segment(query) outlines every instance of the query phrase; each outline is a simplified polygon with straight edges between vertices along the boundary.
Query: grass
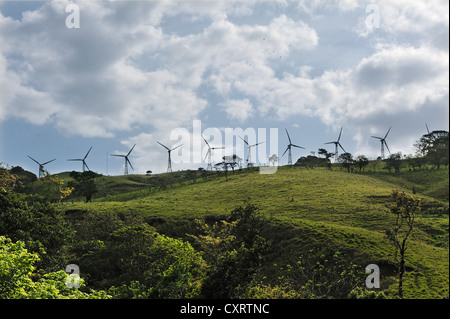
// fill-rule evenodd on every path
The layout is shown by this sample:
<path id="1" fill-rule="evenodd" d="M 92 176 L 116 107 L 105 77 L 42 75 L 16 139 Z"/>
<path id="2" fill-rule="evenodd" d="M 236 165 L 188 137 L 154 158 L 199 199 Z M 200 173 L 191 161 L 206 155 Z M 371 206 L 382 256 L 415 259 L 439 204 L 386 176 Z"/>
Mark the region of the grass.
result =
<path id="1" fill-rule="evenodd" d="M 100 196 L 92 203 L 75 202 L 67 205 L 67 209 L 90 209 L 100 212 L 132 214 L 151 221 L 159 221 L 156 226 L 161 232 L 168 231 L 175 237 L 184 238 L 189 227 L 179 226 L 198 218 L 226 215 L 237 206 L 247 201 L 257 205 L 266 216 L 273 219 L 265 234 L 273 243 L 264 269 L 267 276 L 275 275 L 276 271 L 273 265 L 292 263 L 311 248 L 326 245 L 351 251 L 352 260 L 362 264 L 379 263 L 382 275 L 385 268 L 385 290 L 392 293 L 396 288 L 392 270 L 394 251 L 384 236 L 384 231 L 393 224 L 393 218 L 386 207 L 389 195 L 394 188 L 412 194 L 414 186 L 415 195 L 421 198 L 426 211 L 416 218 L 416 227 L 412 235 L 410 247 L 407 253 L 407 264 L 409 268 L 405 280 L 405 298 L 437 298 L 448 297 L 448 271 L 449 267 L 448 252 L 448 170 L 433 170 L 392 174 L 382 172 L 359 174 L 336 170 L 330 171 L 323 169 L 307 169 L 295 167 L 280 167 L 275 174 L 263 175 L 254 170 L 244 170 L 229 174 L 228 180 L 215 174 L 202 178 L 199 172 L 194 181 L 182 172 L 152 176 L 137 176 L 103 177 L 99 180 Z"/>

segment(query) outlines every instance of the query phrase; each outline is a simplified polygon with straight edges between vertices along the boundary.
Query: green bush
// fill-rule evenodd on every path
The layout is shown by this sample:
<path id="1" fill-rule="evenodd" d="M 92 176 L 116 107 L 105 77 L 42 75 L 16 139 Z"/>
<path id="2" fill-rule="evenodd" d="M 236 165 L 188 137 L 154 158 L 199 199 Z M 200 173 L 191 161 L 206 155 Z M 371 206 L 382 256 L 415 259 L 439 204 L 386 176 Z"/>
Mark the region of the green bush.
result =
<path id="1" fill-rule="evenodd" d="M 38 254 L 28 252 L 23 242 L 18 241 L 14 243 L 8 238 L 0 235 L 0 298 L 5 299 L 106 299 L 110 297 L 103 291 L 94 291 L 82 292 L 82 289 L 86 289 L 83 279 L 80 277 L 80 289 L 67 287 L 66 282 L 68 274 L 63 271 L 54 272 L 46 274 L 41 277 L 35 273 L 36 268 L 34 264 L 40 260 Z"/>
<path id="2" fill-rule="evenodd" d="M 87 272 L 91 284 L 102 289 L 108 289 L 115 299 L 130 296 L 142 298 L 192 298 L 198 296 L 206 265 L 200 254 L 195 251 L 189 243 L 180 240 L 167 237 L 156 232 L 154 228 L 144 223 L 139 225 L 126 226 L 113 232 L 108 240 L 99 244 L 93 243 L 87 246 L 92 248 L 91 252 L 85 254 L 80 263 L 84 265 L 84 272 Z"/>
<path id="3" fill-rule="evenodd" d="M 62 268 L 66 263 L 66 247 L 71 242 L 73 233 L 69 226 L 63 219 L 60 213 L 54 205 L 49 203 L 27 203 L 27 196 L 0 191 L 0 233 L 14 241 L 21 241 L 25 243 L 27 248 L 33 252 L 41 254 L 38 266 L 46 270 L 53 271 Z"/>
<path id="4" fill-rule="evenodd" d="M 348 296 L 349 299 L 385 299 L 387 298 L 385 294 L 383 292 L 379 291 L 372 290 L 368 290 L 358 287 L 357 287 L 350 292 Z"/>

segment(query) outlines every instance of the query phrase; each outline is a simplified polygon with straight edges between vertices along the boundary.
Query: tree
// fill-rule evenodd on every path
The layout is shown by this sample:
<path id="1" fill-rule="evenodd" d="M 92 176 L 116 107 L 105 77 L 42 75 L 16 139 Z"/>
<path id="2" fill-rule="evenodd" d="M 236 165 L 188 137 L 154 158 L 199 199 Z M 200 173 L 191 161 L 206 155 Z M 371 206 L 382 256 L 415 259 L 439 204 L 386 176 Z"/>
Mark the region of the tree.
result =
<path id="1" fill-rule="evenodd" d="M 48 172 L 44 170 L 44 176 L 38 180 L 39 186 L 36 193 L 41 201 L 46 202 L 57 203 L 61 203 L 62 200 L 70 195 L 73 191 L 73 186 L 72 188 L 69 184 L 68 187 L 64 187 L 64 181 L 57 176 L 51 176 Z"/>
<path id="2" fill-rule="evenodd" d="M 323 156 L 326 158 L 327 162 L 327 167 L 330 171 L 332 168 L 330 157 L 334 156 L 334 153 L 329 153 L 327 150 L 323 148 L 319 148 L 318 151 L 318 155 Z"/>
<path id="3" fill-rule="evenodd" d="M 268 159 L 271 164 L 272 162 L 273 167 L 275 164 L 276 162 L 277 164 L 278 160 L 279 160 L 277 155 L 276 154 L 272 154 L 274 155 L 271 155 Z"/>
<path id="4" fill-rule="evenodd" d="M 402 157 L 401 152 L 396 153 L 390 154 L 388 158 L 384 160 L 386 164 L 386 167 L 390 173 L 393 167 L 395 171 L 397 174 L 400 170 L 402 163 Z"/>
<path id="5" fill-rule="evenodd" d="M 228 180 L 228 170 L 230 167 L 233 171 L 234 173 L 234 168 L 238 165 L 236 160 L 237 160 L 240 158 L 235 154 L 231 156 L 224 156 L 222 157 L 223 161 L 214 165 L 217 171 L 218 170 L 222 169 L 225 172 L 226 180 Z"/>
<path id="6" fill-rule="evenodd" d="M 11 172 L 11 171 L 7 166 L 3 168 L 3 163 L 0 162 L 0 191 L 9 192 L 11 191 L 17 186 L 18 180 L 17 176 Z"/>
<path id="7" fill-rule="evenodd" d="M 339 156 L 338 160 L 342 165 L 342 167 L 346 168 L 349 173 L 350 171 L 351 166 L 354 162 L 353 159 L 352 154 L 351 154 L 347 152 L 340 155 Z"/>
<path id="8" fill-rule="evenodd" d="M 435 166 L 439 169 L 441 165 L 448 165 L 449 161 L 449 132 L 440 130 L 438 131 L 433 131 L 430 133 L 423 135 L 419 141 L 415 144 L 418 154 L 424 156 L 429 163 Z"/>
<path id="9" fill-rule="evenodd" d="M 37 179 L 35 175 L 18 166 L 8 169 L 8 167 L 3 167 L 2 163 L 0 163 L 0 188 L 8 192 L 24 192 L 28 194 L 32 194 L 33 201 L 56 203 L 61 201 L 65 197 L 69 196 L 72 191 L 71 187 L 64 187 L 64 181 L 60 180 L 58 176 L 53 176 L 44 170 L 44 177 Z"/>
<path id="10" fill-rule="evenodd" d="M 91 171 L 86 171 L 81 173 L 73 171 L 69 174 L 75 180 L 69 182 L 67 186 L 75 188 L 72 194 L 85 197 L 85 202 L 91 202 L 93 195 L 98 191 L 96 186 L 95 179 L 101 175 Z"/>
<path id="11" fill-rule="evenodd" d="M 15 166 L 11 168 L 10 172 L 17 177 L 18 182 L 19 186 L 18 189 L 15 189 L 16 192 L 20 191 L 21 192 L 26 192 L 27 187 L 31 184 L 37 180 L 37 178 L 35 174 L 31 172 L 25 170 L 21 167 L 19 166 Z"/>
<path id="12" fill-rule="evenodd" d="M 204 252 L 204 256 L 206 261 L 209 265 L 208 271 L 202 285 L 201 291 L 201 295 L 206 298 L 237 298 L 242 296 L 247 290 L 262 264 L 264 256 L 268 246 L 267 240 L 260 235 L 268 220 L 262 216 L 254 205 L 247 204 L 234 209 L 225 221 L 217 222 L 212 226 L 199 222 L 201 235 L 189 235 Z"/>
<path id="13" fill-rule="evenodd" d="M 413 229 L 415 218 L 420 209 L 420 200 L 401 192 L 394 190 L 390 195 L 394 202 L 389 205 L 390 212 L 393 214 L 395 219 L 393 227 L 390 229 L 386 230 L 386 236 L 395 247 L 395 258 L 398 264 L 399 285 L 399 289 L 398 291 L 400 298 L 403 298 L 403 278 L 405 271 L 405 254 L 408 248 L 407 241 Z M 397 256 L 399 252 L 400 256 Z"/>
<path id="14" fill-rule="evenodd" d="M 320 158 L 312 155 L 309 155 L 305 157 L 304 156 L 299 158 L 294 165 L 297 166 L 306 167 L 308 168 L 321 167 L 329 166 L 330 162 L 328 159 L 324 158 Z"/>
<path id="15" fill-rule="evenodd" d="M 41 253 L 41 257 L 38 263 L 40 267 L 48 270 L 61 269 L 62 265 L 66 260 L 66 250 L 67 246 L 72 240 L 73 233 L 69 226 L 63 219 L 61 214 L 54 205 L 47 202 L 28 202 L 29 197 L 21 194 L 8 193 L 0 190 L 0 234 L 6 236 L 12 240 L 24 242 L 30 251 L 36 253 Z"/>
<path id="16" fill-rule="evenodd" d="M 109 239 L 95 249 L 83 256 L 79 263 L 84 265 L 84 272 L 88 274 L 90 281 L 94 286 L 103 289 L 109 288 L 115 298 L 123 297 L 139 287 L 139 295 L 143 297 L 162 298 L 190 298 L 197 297 L 199 293 L 206 266 L 200 254 L 196 252 L 189 243 L 159 234 L 152 226 L 143 223 L 138 225 L 125 226 L 111 233 Z"/>
<path id="17" fill-rule="evenodd" d="M 335 153 L 329 153 L 326 149 L 322 148 L 319 148 L 318 151 L 318 155 L 322 156 L 329 160 L 334 154 Z"/>
<path id="18" fill-rule="evenodd" d="M 40 259 L 38 254 L 29 252 L 25 247 L 25 243 L 18 241 L 14 243 L 11 239 L 0 235 L 0 298 L 3 299 L 107 299 L 110 297 L 103 291 L 95 291 L 90 289 L 88 292 L 81 292 L 86 289 L 83 278 L 80 278 L 80 289 L 69 288 L 66 284 L 66 279 L 69 275 L 63 271 L 52 272 L 43 275 L 37 274 L 35 265 Z"/>
<path id="19" fill-rule="evenodd" d="M 322 247 L 309 250 L 307 254 L 302 255 L 294 265 L 288 265 L 280 271 L 281 276 L 279 278 L 281 287 L 286 287 L 288 291 L 296 291 L 304 298 L 313 298 L 317 299 L 334 298 L 346 298 L 351 291 L 361 284 L 364 274 L 363 268 L 349 261 L 350 257 L 346 256 L 346 251 L 340 251 L 335 247 L 325 245 Z"/>
<path id="20" fill-rule="evenodd" d="M 359 168 L 360 173 L 362 169 L 363 172 L 364 170 L 364 169 L 369 163 L 369 161 L 367 157 L 363 155 L 358 155 L 355 160 L 356 163 Z"/>

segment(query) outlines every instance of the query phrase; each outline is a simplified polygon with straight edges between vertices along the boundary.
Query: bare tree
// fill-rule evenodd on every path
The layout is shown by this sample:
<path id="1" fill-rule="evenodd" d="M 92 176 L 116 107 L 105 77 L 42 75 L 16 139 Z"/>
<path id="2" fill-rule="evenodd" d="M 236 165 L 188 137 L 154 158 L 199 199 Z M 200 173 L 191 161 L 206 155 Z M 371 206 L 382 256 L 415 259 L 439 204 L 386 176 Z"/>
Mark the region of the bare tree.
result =
<path id="1" fill-rule="evenodd" d="M 279 160 L 277 155 L 276 154 L 272 154 L 274 155 L 271 155 L 268 159 L 271 164 L 272 162 L 273 167 L 275 164 L 276 162 L 277 164 L 278 160 Z"/>
<path id="2" fill-rule="evenodd" d="M 395 258 L 398 264 L 399 282 L 399 294 L 400 298 L 403 298 L 403 278 L 405 271 L 405 254 L 407 250 L 407 241 L 413 229 L 415 217 L 420 208 L 420 200 L 401 192 L 395 190 L 391 193 L 391 197 L 395 202 L 389 205 L 391 213 L 395 215 L 395 222 L 393 228 L 387 230 L 386 235 L 387 237 L 395 247 Z M 400 256 L 397 256 L 399 252 Z"/>

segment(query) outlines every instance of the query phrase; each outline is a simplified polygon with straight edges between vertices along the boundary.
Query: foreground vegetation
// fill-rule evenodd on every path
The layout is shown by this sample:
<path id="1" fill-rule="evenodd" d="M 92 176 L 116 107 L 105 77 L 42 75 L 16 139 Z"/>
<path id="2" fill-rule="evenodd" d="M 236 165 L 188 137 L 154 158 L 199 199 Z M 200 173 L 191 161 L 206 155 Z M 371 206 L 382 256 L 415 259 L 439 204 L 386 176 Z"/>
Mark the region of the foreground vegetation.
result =
<path id="1" fill-rule="evenodd" d="M 421 203 L 405 256 L 405 273 L 403 277 L 403 297 L 408 298 L 448 298 L 448 169 L 407 170 L 394 173 L 375 171 L 350 173 L 346 170 L 321 168 L 311 169 L 293 166 L 279 168 L 275 174 L 260 175 L 257 168 L 236 170 L 225 177 L 223 173 L 195 171 L 149 176 L 134 175 L 113 177 L 95 176 L 96 191 L 90 203 L 72 188 L 76 175 L 67 173 L 33 182 L 32 192 L 21 192 L 13 173 L 2 179 L 0 233 L 2 237 L 1 262 L 6 265 L 0 274 L 3 284 L 0 295 L 5 298 L 182 298 L 398 298 L 398 289 L 396 252 L 385 232 L 396 222 L 387 205 L 393 201 L 389 196 L 395 189 L 420 199 Z M 365 288 L 365 266 L 373 263 L 380 266 L 382 288 L 370 291 Z M 82 282 L 79 289 L 68 289 L 64 282 L 68 275 L 63 271 L 68 264 L 79 265 Z"/>

